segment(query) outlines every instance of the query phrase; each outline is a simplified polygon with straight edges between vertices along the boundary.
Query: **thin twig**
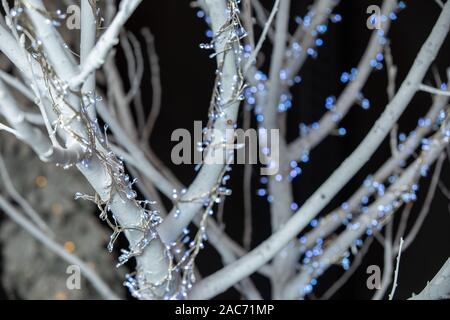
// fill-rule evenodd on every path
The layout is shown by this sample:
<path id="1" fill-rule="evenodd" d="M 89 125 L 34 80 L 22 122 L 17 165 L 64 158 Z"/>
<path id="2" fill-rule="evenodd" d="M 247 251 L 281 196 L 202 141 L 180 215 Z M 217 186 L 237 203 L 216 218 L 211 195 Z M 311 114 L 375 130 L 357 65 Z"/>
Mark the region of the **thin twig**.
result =
<path id="1" fill-rule="evenodd" d="M 398 276 L 400 263 L 400 259 L 402 251 L 403 241 L 404 243 L 403 238 L 400 238 L 399 251 L 397 258 L 396 267 L 394 274 L 394 277 L 392 289 L 390 294 L 389 295 L 389 300 L 392 300 L 394 296 L 396 288 L 397 288 L 398 284 Z"/>
<path id="2" fill-rule="evenodd" d="M 427 92 L 433 94 L 439 95 L 450 96 L 450 91 L 446 91 L 435 88 L 424 84 L 419 85 L 419 87 L 421 91 Z"/>

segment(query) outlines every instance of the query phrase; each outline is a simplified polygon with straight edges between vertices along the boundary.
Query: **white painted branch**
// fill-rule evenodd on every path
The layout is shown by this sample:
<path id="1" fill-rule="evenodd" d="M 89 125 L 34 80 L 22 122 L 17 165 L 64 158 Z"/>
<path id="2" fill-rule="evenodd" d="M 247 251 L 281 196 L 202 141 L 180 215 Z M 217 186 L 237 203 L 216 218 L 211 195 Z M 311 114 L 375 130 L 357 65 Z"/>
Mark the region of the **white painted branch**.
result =
<path id="1" fill-rule="evenodd" d="M 394 296 L 396 289 L 398 285 L 398 279 L 400 264 L 400 260 L 402 252 L 403 240 L 401 237 L 400 240 L 399 249 L 396 261 L 396 266 L 394 274 L 393 284 L 392 289 L 389 295 L 389 300 L 392 300 Z"/>
<path id="2" fill-rule="evenodd" d="M 95 46 L 97 29 L 96 12 L 95 13 L 96 7 L 96 1 L 85 0 L 81 0 L 81 23 L 80 46 L 80 65 L 84 65 L 89 54 L 94 47 Z M 85 81 L 82 86 L 81 90 L 82 94 L 95 94 L 96 81 L 95 77 L 95 73 L 92 73 Z M 96 119 L 96 113 L 94 104 L 90 104 L 87 111 L 89 116 L 92 120 Z"/>
<path id="3" fill-rule="evenodd" d="M 386 213 L 387 216 L 382 221 L 378 221 L 382 224 L 386 223 L 403 202 L 400 196 L 405 192 L 409 192 L 411 185 L 419 178 L 421 167 L 431 165 L 438 157 L 448 143 L 448 138 L 445 138 L 445 131 L 449 129 L 449 125 L 447 122 L 445 130 L 438 131 L 433 138 L 428 150 L 424 150 L 418 159 L 413 162 L 389 188 L 383 197 L 378 198 L 375 202 L 370 205 L 367 212 L 363 215 L 359 216 L 352 224 L 356 228 L 348 228 L 342 233 L 326 248 L 321 256 L 317 260 L 319 268 L 312 270 L 302 270 L 296 277 L 291 280 L 286 288 L 285 299 L 302 298 L 306 294 L 303 290 L 313 277 L 318 277 L 334 263 L 338 261 L 344 252 L 353 244 L 355 240 L 363 236 L 367 229 L 371 224 L 373 220 L 379 220 L 379 208 L 391 205 L 394 201 L 398 201 L 398 206 L 393 206 L 392 211 Z"/>
<path id="4" fill-rule="evenodd" d="M 435 95 L 439 95 L 450 96 L 450 91 L 446 91 L 438 89 L 435 88 L 424 84 L 421 84 L 419 88 L 422 91 L 430 93 Z"/>
<path id="5" fill-rule="evenodd" d="M 18 108 L 17 103 L 13 97 L 9 94 L 8 90 L 4 85 L 2 81 L 0 81 L 0 113 L 6 118 L 8 122 L 16 131 L 16 136 L 31 147 L 35 151 L 42 161 L 55 163 L 64 167 L 65 166 L 71 165 L 81 160 L 84 155 L 84 153 L 80 146 L 74 145 L 70 146 L 70 148 L 65 149 L 52 145 L 48 137 L 43 134 L 41 130 L 29 124 L 26 120 L 25 116 L 22 111 Z"/>
<path id="6" fill-rule="evenodd" d="M 39 66 L 35 60 L 31 60 L 31 63 L 27 62 L 29 61 L 24 52 L 23 48 L 21 48 L 16 40 L 7 29 L 0 25 L 0 50 L 25 77 L 30 83 L 33 83 L 32 80 L 35 77 L 36 81 L 43 84 L 42 74 Z M 43 85 L 42 89 L 46 87 Z"/>
<path id="7" fill-rule="evenodd" d="M 16 130 L 14 130 L 14 129 L 7 126 L 1 123 L 0 124 L 0 131 L 4 131 L 12 134 L 15 135 L 17 134 Z"/>
<path id="8" fill-rule="evenodd" d="M 109 201 L 109 207 L 120 226 L 124 228 L 129 227 L 136 227 L 140 225 L 142 215 L 143 211 L 136 201 L 127 199 L 125 194 L 129 190 L 123 190 L 119 191 L 111 188 L 111 176 L 100 159 L 94 155 L 90 160 L 88 166 L 80 164 L 76 166 L 86 178 L 98 194 L 103 201 Z M 160 299 L 165 295 L 164 288 L 160 288 L 161 291 L 154 291 L 150 288 L 145 286 L 151 283 L 160 283 L 167 275 L 169 271 L 169 262 L 167 258 L 164 254 L 166 248 L 158 238 L 152 240 L 150 244 L 146 246 L 141 255 L 136 256 L 137 267 L 136 268 L 137 273 L 142 276 L 144 288 L 149 288 L 142 291 L 143 295 L 148 299 Z M 133 230 L 126 230 L 125 234 L 132 249 L 144 236 L 141 231 Z"/>
<path id="9" fill-rule="evenodd" d="M 53 130 L 51 123 L 57 120 L 49 95 L 49 90 L 53 96 L 58 96 L 52 87 L 49 88 L 43 75 L 41 67 L 19 44 L 9 31 L 0 25 L 0 50 L 22 74 L 27 84 L 32 90 L 35 97 L 33 100 L 39 107 L 46 125 L 49 136 L 53 144 L 57 146 L 58 144 L 54 138 Z M 59 107 L 63 108 L 65 112 L 69 112 L 69 115 L 73 115 L 72 110 L 66 110 L 64 103 Z M 64 132 L 58 130 L 58 133 L 62 133 L 62 137 L 65 139 Z M 16 86 L 17 82 L 12 84 Z M 24 94 L 28 97 L 30 94 Z"/>

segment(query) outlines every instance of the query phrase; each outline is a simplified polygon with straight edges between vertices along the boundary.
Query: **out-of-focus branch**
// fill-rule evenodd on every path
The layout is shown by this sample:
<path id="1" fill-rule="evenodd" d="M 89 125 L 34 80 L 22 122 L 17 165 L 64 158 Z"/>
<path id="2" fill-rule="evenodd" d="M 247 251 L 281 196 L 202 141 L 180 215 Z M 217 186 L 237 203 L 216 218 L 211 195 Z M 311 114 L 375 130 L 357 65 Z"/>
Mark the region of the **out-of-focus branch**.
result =
<path id="1" fill-rule="evenodd" d="M 119 299 L 118 297 L 98 275 L 95 271 L 76 256 L 68 252 L 59 244 L 54 240 L 50 238 L 38 228 L 31 223 L 25 218 L 4 198 L 0 194 L 0 207 L 4 213 L 10 217 L 13 221 L 19 225 L 29 233 L 37 240 L 54 253 L 69 263 L 78 266 L 83 274 L 92 285 L 93 287 L 103 298 L 116 300 Z"/>

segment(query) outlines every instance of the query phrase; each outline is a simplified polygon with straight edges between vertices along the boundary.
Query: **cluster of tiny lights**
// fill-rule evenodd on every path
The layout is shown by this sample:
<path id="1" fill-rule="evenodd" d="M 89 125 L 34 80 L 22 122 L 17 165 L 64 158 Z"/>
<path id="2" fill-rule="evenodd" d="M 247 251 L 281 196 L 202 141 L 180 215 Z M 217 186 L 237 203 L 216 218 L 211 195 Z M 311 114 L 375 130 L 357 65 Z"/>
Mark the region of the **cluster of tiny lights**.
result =
<path id="1" fill-rule="evenodd" d="M 372 236 L 375 231 L 380 231 L 383 226 L 382 221 L 403 205 L 416 200 L 419 187 L 418 183 L 411 183 L 408 188 L 396 193 L 395 197 L 391 200 L 386 200 L 378 204 L 375 209 L 376 214 L 369 223 L 365 227 L 365 236 Z M 303 236 L 298 239 L 301 246 L 301 252 L 304 253 L 302 261 L 302 268 L 312 274 L 318 276 L 324 271 L 319 259 L 323 252 L 322 245 L 324 240 L 319 237 L 311 248 L 306 248 L 307 238 Z M 373 176 L 369 176 L 364 180 L 363 185 L 367 190 L 368 194 L 375 194 L 380 200 L 385 193 L 387 187 L 382 183 L 375 180 Z M 358 222 L 351 222 L 355 215 L 351 213 L 349 204 L 345 202 L 341 205 L 341 209 L 347 212 L 346 218 L 342 220 L 342 224 L 349 230 L 357 232 L 363 226 Z M 340 259 L 340 265 L 345 270 L 349 270 L 351 263 L 351 252 L 357 252 L 357 248 L 362 247 L 364 240 L 360 238 L 354 240 L 352 245 L 355 249 L 345 251 L 343 255 Z M 370 199 L 365 194 L 361 199 L 361 206 L 358 211 L 363 215 L 371 213 L 368 206 Z M 318 281 L 313 277 L 310 283 L 299 289 L 305 294 L 311 293 L 314 286 Z M 421 143 L 422 149 L 427 150 L 432 143 L 430 139 L 426 138 Z M 425 164 L 420 167 L 420 172 L 423 177 L 427 174 L 428 166 Z M 390 175 L 386 181 L 391 185 L 397 181 L 396 175 Z M 313 228 L 317 227 L 319 223 L 317 219 L 313 219 L 309 225 Z M 444 131 L 443 136 L 444 141 L 449 141 L 448 134 Z M 340 219 L 336 213 L 335 216 Z"/>
<path id="2" fill-rule="evenodd" d="M 349 203 L 344 202 L 340 207 L 347 214 L 343 220 L 336 212 L 334 215 L 349 230 L 356 232 L 364 227 L 366 236 L 371 236 L 376 232 L 381 230 L 384 224 L 382 222 L 390 215 L 400 207 L 405 204 L 416 200 L 419 187 L 418 183 L 412 183 L 401 190 L 395 192 L 395 197 L 391 200 L 388 198 L 384 201 L 376 205 L 375 210 L 376 214 L 368 224 L 364 226 L 360 223 L 351 221 L 357 216 L 355 213 L 366 214 L 371 213 L 373 209 L 369 209 L 369 202 L 375 200 L 376 198 L 381 199 L 386 194 L 388 185 L 393 185 L 399 178 L 395 175 L 390 175 L 384 183 L 375 180 L 373 176 L 369 176 L 364 180 L 363 185 L 367 192 L 360 200 L 361 207 L 353 214 L 352 213 L 356 208 L 351 209 Z M 324 272 L 323 267 L 319 261 L 323 240 L 322 238 L 318 238 L 313 246 L 309 248 L 304 247 L 308 239 L 303 235 L 298 239 L 303 253 L 302 268 L 313 275 L 311 281 L 307 284 L 299 288 L 300 292 L 306 295 L 313 291 L 313 287 L 317 284 L 317 280 L 314 276 L 319 276 Z M 435 123 L 430 119 L 421 117 L 418 121 L 418 127 L 427 126 L 433 126 L 435 130 L 441 130 L 443 141 L 449 141 L 450 134 L 448 127 L 442 128 L 440 126 L 442 122 L 446 117 L 446 113 L 442 110 L 439 114 Z M 358 248 L 362 247 L 364 240 L 360 238 L 353 240 L 352 251 L 346 250 L 340 259 L 339 263 L 344 270 L 349 270 L 351 263 L 351 253 L 356 253 Z M 425 151 L 429 150 L 434 142 L 431 138 L 422 138 L 420 145 L 421 150 Z M 429 167 L 426 163 L 419 167 L 419 172 L 421 176 L 427 176 Z M 408 137 L 405 133 L 400 133 L 398 137 L 401 143 L 405 143 Z M 319 224 L 317 220 L 313 220 L 310 224 L 311 228 L 316 228 Z M 408 136 L 414 138 L 416 132 L 412 131 Z M 400 166 L 405 166 L 404 161 Z M 374 195 L 373 199 L 368 195 Z"/>

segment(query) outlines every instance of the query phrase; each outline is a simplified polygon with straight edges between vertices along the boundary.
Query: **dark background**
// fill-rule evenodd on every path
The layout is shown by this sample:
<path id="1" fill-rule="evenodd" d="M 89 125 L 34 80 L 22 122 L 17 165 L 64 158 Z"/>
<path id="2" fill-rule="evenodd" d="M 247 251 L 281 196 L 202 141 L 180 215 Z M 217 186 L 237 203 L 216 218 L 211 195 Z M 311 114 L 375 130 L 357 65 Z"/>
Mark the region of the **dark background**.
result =
<path id="1" fill-rule="evenodd" d="M 196 9 L 191 8 L 188 0 L 147 1 L 143 1 L 127 28 L 137 34 L 142 27 L 149 27 L 154 35 L 160 62 L 163 93 L 162 108 L 151 143 L 156 154 L 168 165 L 184 184 L 189 184 L 195 173 L 193 167 L 185 165 L 179 166 L 171 165 L 170 152 L 175 143 L 170 141 L 172 131 L 178 128 L 193 129 L 193 120 L 205 120 L 214 81 L 215 61 L 208 58 L 209 52 L 200 49 L 198 44 L 209 41 L 205 34 L 207 27 L 203 20 L 196 17 Z M 325 110 L 323 106 L 326 97 L 332 95 L 338 96 L 343 87 L 339 80 L 340 74 L 357 66 L 372 32 L 366 28 L 366 8 L 373 3 L 381 5 L 381 1 L 345 0 L 334 11 L 342 15 L 343 21 L 337 24 L 330 24 L 317 59 L 309 59 L 301 71 L 302 83 L 293 88 L 294 104 L 288 114 L 290 141 L 296 136 L 299 122 L 309 124 L 318 120 Z M 334 170 L 354 149 L 363 138 L 386 105 L 386 74 L 385 69 L 372 73 L 362 93 L 371 101 L 371 108 L 367 111 L 357 106 L 353 107 L 341 124 L 348 130 L 345 137 L 329 137 L 311 153 L 311 161 L 302 166 L 303 172 L 295 181 L 295 200 L 300 206 L 326 179 Z M 395 298 L 403 299 L 422 289 L 450 255 L 450 214 L 448 206 L 449 200 L 438 190 L 427 218 L 413 245 L 402 254 L 399 282 Z M 389 33 L 394 61 L 398 67 L 397 88 L 406 75 L 441 10 L 433 0 L 408 0 L 406 9 L 400 12 Z M 343 288 L 333 297 L 341 299 L 370 299 L 374 293 L 366 288 L 366 266 L 373 264 L 383 266 L 383 248 L 375 241 L 360 268 Z M 233 165 L 231 185 L 234 194 L 227 199 L 225 210 L 226 231 L 240 242 L 242 234 L 243 207 L 242 190 L 243 166 Z M 377 169 L 390 155 L 388 143 L 384 143 L 369 162 L 326 208 L 325 213 L 344 202 L 359 186 L 367 175 Z M 418 93 L 400 120 L 399 132 L 408 132 L 416 126 L 418 118 L 424 115 L 431 103 L 429 94 Z M 255 195 L 253 199 L 254 220 L 253 247 L 269 236 L 268 204 L 266 200 Z M 205 276 L 220 268 L 220 259 L 214 251 L 207 247 L 198 257 L 199 267 Z M 434 64 L 439 70 L 445 82 L 445 68 L 449 65 L 450 45 L 447 39 Z M 340 268 L 334 267 L 319 280 L 318 293 L 329 287 L 341 272 Z M 420 209 L 429 183 L 429 177 L 422 180 L 418 199 L 410 218 L 412 222 Z M 307 7 L 312 1 L 292 0 L 292 15 L 304 16 Z M 145 104 L 151 105 L 151 84 L 148 76 L 141 85 Z M 253 277 L 265 298 L 271 297 L 268 281 L 258 276 Z M 449 164 L 446 160 L 441 179 L 449 186 Z M 238 298 L 236 291 L 230 290 L 219 298 Z M 255 191 L 260 187 L 256 173 L 253 186 Z M 433 78 L 430 72 L 425 79 L 434 85 Z M 262 1 L 270 9 L 272 1 Z M 270 46 L 264 49 L 270 54 Z"/>

